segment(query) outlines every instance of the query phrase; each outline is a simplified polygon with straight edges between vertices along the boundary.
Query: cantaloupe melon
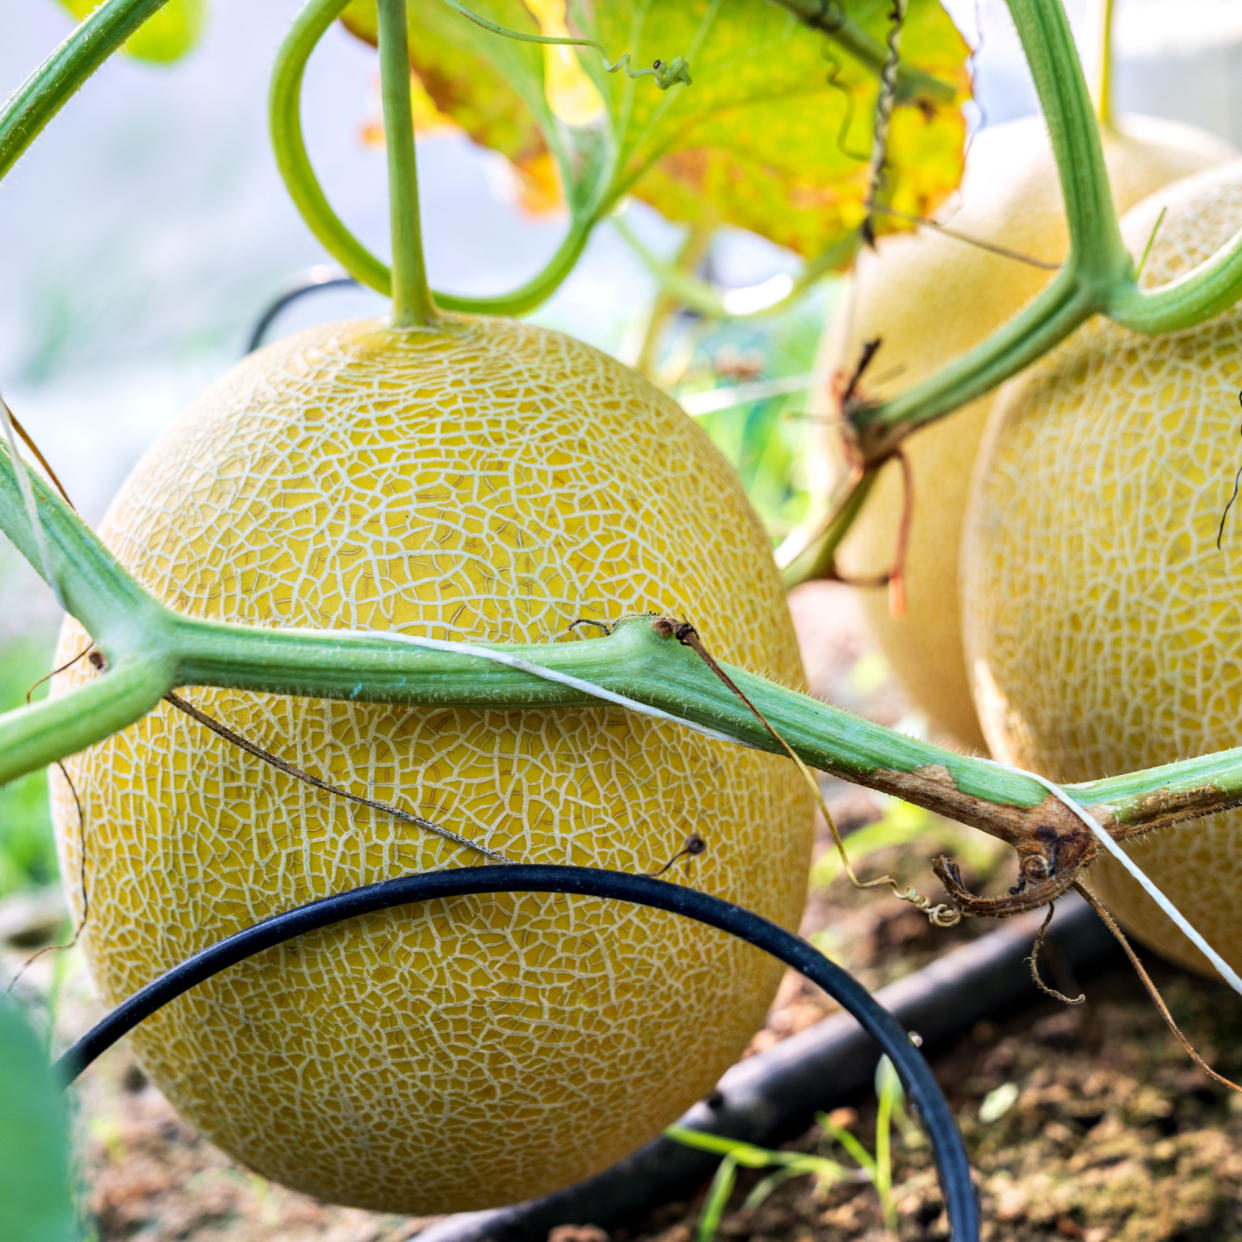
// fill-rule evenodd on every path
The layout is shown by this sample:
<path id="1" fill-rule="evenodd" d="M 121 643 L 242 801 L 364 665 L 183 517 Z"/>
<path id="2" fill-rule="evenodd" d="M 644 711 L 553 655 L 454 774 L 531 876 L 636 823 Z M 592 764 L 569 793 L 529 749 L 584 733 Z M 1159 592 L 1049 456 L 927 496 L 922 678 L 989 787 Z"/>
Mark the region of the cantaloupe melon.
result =
<path id="1" fill-rule="evenodd" d="M 895 618 L 883 590 L 865 589 L 862 596 L 869 625 L 903 686 L 937 732 L 971 749 L 985 746 L 970 695 L 961 642 L 957 582 L 962 520 L 973 462 L 994 398 L 988 394 L 915 434 L 905 444 L 914 474 L 914 510 L 905 569 L 906 612 Z M 857 294 L 842 359 L 853 366 L 865 341 L 878 337 L 882 343 L 863 385 L 868 396 L 889 397 L 916 384 L 992 333 L 1038 293 L 1053 274 L 926 229 L 883 239 L 877 253 L 860 259 Z M 1032 117 L 983 130 L 970 146 L 959 207 L 945 219 L 955 231 L 1055 265 L 1069 248 L 1057 174 L 1041 117 Z M 1115 200 L 1123 211 L 1162 185 L 1229 159 L 1233 149 L 1197 129 L 1137 116 L 1103 132 L 1103 146 Z M 887 466 L 840 550 L 838 564 L 845 576 L 862 578 L 886 571 L 893 561 L 903 500 L 899 469 Z M 841 325 L 827 333 L 822 357 L 837 356 Z M 820 395 L 817 413 L 833 414 L 827 393 Z M 830 433 L 825 439 L 835 459 L 837 441 Z"/>
<path id="2" fill-rule="evenodd" d="M 1106 776 L 1238 745 L 1242 718 L 1242 533 L 1234 510 L 1215 546 L 1242 452 L 1238 433 L 1242 308 L 1169 337 L 1145 338 L 1098 320 L 1002 391 L 984 446 L 963 544 L 963 626 L 980 716 L 997 757 L 1066 781 Z M 1242 968 L 1242 813 L 1228 812 L 1145 836 L 1129 845 L 1134 857 L 1231 965 Z M 1234 234 L 1242 220 L 1242 164 L 1236 163 L 1170 186 L 1133 210 L 1122 222 L 1127 244 L 1141 249 L 1168 205 L 1142 276 L 1145 286 L 1182 274 Z M 1101 859 L 1089 870 L 1088 883 L 1130 930 L 1167 955 L 1195 967 L 1207 964 L 1113 860 Z"/>
<path id="3" fill-rule="evenodd" d="M 253 355 L 207 393 L 141 460 L 104 520 L 102 536 L 148 589 L 186 614 L 258 625 L 394 630 L 491 643 L 565 639 L 570 621 L 654 611 L 690 618 L 717 656 L 795 687 L 802 682 L 799 654 L 767 538 L 727 464 L 671 400 L 615 360 L 561 335 L 504 321 L 449 319 L 433 331 L 394 331 L 376 322 L 316 329 Z M 762 1022 L 781 968 L 751 947 L 672 915 L 585 898 L 501 894 L 382 914 L 308 936 L 227 971 L 161 1011 L 132 1037 L 142 1064 L 183 1115 L 226 1151 L 269 1177 L 334 1202 L 419 1214 L 477 1208 L 541 1195 L 599 1170 L 651 1137 L 709 1089 Z M 707 846 L 679 879 L 795 927 L 803 904 L 810 842 L 810 797 L 792 763 L 607 706 L 554 713 L 406 708 L 189 688 L 189 700 L 271 752 L 355 792 L 419 813 L 515 861 L 588 864 L 640 872 L 658 870 L 696 832 Z M 83 941 L 102 998 L 112 1005 L 191 953 L 277 910 L 397 873 L 482 864 L 480 856 L 412 826 L 319 792 L 235 749 L 168 706 L 67 763 L 85 810 L 89 914 Z M 62 863 L 74 897 L 83 842 L 63 783 L 56 799 Z M 59 690 L 95 673 L 84 660 L 57 680 Z M 70 623 L 61 651 L 80 651 L 84 636 Z"/>

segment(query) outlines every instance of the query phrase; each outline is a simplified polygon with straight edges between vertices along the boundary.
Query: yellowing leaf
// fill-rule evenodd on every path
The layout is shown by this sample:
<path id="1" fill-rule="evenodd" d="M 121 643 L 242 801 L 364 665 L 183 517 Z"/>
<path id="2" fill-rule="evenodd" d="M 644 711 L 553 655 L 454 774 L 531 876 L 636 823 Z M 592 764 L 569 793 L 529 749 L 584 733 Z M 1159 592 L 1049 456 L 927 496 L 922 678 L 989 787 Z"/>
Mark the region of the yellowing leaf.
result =
<path id="1" fill-rule="evenodd" d="M 479 0 L 471 8 L 481 18 L 516 32 L 591 39 L 603 49 L 576 47 L 567 66 L 565 48 L 542 46 L 482 29 L 442 0 L 411 0 L 411 60 L 429 98 L 476 141 L 506 155 L 525 178 L 528 193 L 545 203 L 558 176 L 574 214 L 597 219 L 627 193 L 645 199 L 671 219 L 696 224 L 735 223 L 809 256 L 845 246 L 865 218 L 879 73 L 889 32 L 890 0 L 846 0 L 842 5 L 867 56 L 807 26 L 776 0 Z M 925 215 L 955 188 L 961 175 L 968 48 L 937 0 L 910 0 L 901 43 L 906 86 L 891 117 L 882 199 L 896 214 Z M 345 18 L 354 33 L 375 41 L 374 0 L 355 0 Z M 650 70 L 679 58 L 688 62 L 691 81 L 661 85 Z M 904 226 L 895 215 L 876 218 L 876 231 Z"/>
<path id="2" fill-rule="evenodd" d="M 598 64 L 592 75 L 607 99 L 619 156 L 618 181 L 673 219 L 694 223 L 721 221 L 745 227 L 805 254 L 817 253 L 857 228 L 864 216 L 878 83 L 876 73 L 776 3 L 751 0 L 684 0 L 656 5 L 648 0 L 569 0 L 573 26 L 608 47 L 628 49 L 636 66 L 683 55 L 689 62 L 694 84 L 660 93 L 646 80 L 606 74 Z M 966 125 L 960 108 L 969 93 L 965 64 L 969 49 L 936 0 L 911 0 L 902 35 L 903 64 L 917 66 L 943 81 L 952 91 L 943 103 L 926 98 L 897 106 L 890 128 L 885 198 L 896 211 L 925 215 L 959 182 Z M 849 16 L 881 44 L 888 36 L 888 4 L 876 0 L 845 5 Z M 876 228 L 893 227 L 890 219 L 880 218 Z M 582 63 L 592 72 L 589 54 Z"/>
<path id="3" fill-rule="evenodd" d="M 192 49 L 198 42 L 206 17 L 205 0 L 170 0 L 145 21 L 124 45 L 124 50 L 135 58 L 154 63 L 168 63 L 178 60 Z M 78 20 L 83 19 L 99 6 L 102 0 L 58 0 Z"/>
<path id="4" fill-rule="evenodd" d="M 517 202 L 526 213 L 537 216 L 550 214 L 563 210 L 565 204 L 558 172 L 550 155 L 544 153 L 515 168 L 517 175 Z"/>

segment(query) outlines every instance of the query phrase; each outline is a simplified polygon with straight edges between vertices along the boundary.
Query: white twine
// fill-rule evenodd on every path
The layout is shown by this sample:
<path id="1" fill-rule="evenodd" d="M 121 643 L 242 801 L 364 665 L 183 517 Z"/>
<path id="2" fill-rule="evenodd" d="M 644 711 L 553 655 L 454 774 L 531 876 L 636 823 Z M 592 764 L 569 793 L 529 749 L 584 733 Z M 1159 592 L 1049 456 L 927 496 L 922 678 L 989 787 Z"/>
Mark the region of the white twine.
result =
<path id="1" fill-rule="evenodd" d="M 547 668 L 502 651 L 453 640 L 442 640 L 390 631 L 366 631 L 349 630 L 329 632 L 364 638 L 382 637 L 417 647 L 472 656 L 519 670 L 546 680 L 565 685 L 600 699 L 626 708 L 637 713 L 678 724 L 709 738 L 755 749 L 764 749 L 753 744 L 605 688 L 571 674 Z"/>

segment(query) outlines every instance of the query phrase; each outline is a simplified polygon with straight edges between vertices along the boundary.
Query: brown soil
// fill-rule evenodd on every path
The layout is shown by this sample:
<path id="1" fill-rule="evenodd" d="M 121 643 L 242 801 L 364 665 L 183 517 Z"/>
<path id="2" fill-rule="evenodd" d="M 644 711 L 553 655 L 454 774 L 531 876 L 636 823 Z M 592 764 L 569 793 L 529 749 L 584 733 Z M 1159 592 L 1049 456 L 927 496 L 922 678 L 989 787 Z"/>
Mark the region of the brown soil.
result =
<path id="1" fill-rule="evenodd" d="M 963 1129 L 982 1200 L 985 1240 L 1081 1239 L 1086 1242 L 1218 1242 L 1242 1236 L 1242 1099 L 1210 1082 L 1177 1045 L 1128 968 L 1081 981 L 1088 1003 L 1071 1009 L 1050 1000 L 979 1024 L 932 1064 Z M 76 1102 L 82 1204 L 98 1242 L 395 1242 L 415 1236 L 427 1222 L 325 1206 L 271 1184 L 231 1163 L 182 1123 L 121 1047 L 108 1053 L 85 1077 Z M 897 1230 L 886 1230 L 876 1190 L 856 1178 L 834 1184 L 805 1175 L 782 1181 L 755 1203 L 743 1205 L 770 1169 L 740 1174 L 716 1237 L 786 1242 L 944 1238 L 947 1228 L 926 1142 L 916 1124 L 900 1117 L 894 1129 L 892 1210 Z M 872 987 L 926 963 L 955 941 L 990 930 L 979 923 L 936 932 L 918 912 L 877 891 L 854 893 L 839 880 L 829 888 L 813 887 L 804 929 Z M 859 674 L 865 645 L 849 595 L 831 586 L 794 596 L 816 692 L 890 724 L 904 711 L 893 687 Z M 1225 1074 L 1242 1078 L 1242 1000 L 1224 987 L 1155 964 L 1154 973 L 1173 1011 L 1209 1062 Z M 887 868 L 934 896 L 927 860 L 939 847 L 967 853 L 973 884 L 1004 888 L 1007 863 L 965 830 L 938 821 L 912 846 L 856 859 L 869 875 Z M 46 904 L 20 897 L 0 904 L 0 966 L 8 977 L 52 924 Z M 808 984 L 790 976 L 753 1048 L 762 1048 L 819 1019 L 831 1008 Z M 616 1242 L 691 1242 L 700 1220 L 705 1188 L 692 1202 L 664 1207 L 615 1236 Z M 98 1016 L 81 962 L 70 953 L 56 1023 L 67 1040 Z M 839 824 L 852 829 L 877 817 L 882 802 L 865 792 L 834 784 L 828 793 Z M 869 1152 L 875 1150 L 876 1100 L 870 1095 L 837 1109 L 828 1120 L 852 1132 Z M 849 1156 L 817 1125 L 789 1148 L 826 1155 L 850 1166 Z M 34 1000 L 51 985 L 54 959 L 46 954 L 31 967 L 18 989 Z M 609 1242 L 602 1230 L 573 1226 L 555 1231 L 556 1242 Z"/>

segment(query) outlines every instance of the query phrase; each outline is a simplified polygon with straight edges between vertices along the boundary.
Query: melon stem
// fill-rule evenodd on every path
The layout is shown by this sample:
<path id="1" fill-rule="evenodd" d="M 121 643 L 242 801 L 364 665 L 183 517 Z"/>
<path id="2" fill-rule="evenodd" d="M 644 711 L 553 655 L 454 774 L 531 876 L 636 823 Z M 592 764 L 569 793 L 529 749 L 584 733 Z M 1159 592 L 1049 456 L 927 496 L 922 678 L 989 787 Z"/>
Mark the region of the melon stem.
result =
<path id="1" fill-rule="evenodd" d="M 291 200 L 309 229 L 333 259 L 360 284 L 388 297 L 393 293 L 393 276 L 388 264 L 370 251 L 350 230 L 333 209 L 311 166 L 301 123 L 301 93 L 306 66 L 318 42 L 347 8 L 351 0 L 310 0 L 296 18 L 276 55 L 269 92 L 269 127 L 276 164 Z M 553 294 L 570 274 L 587 243 L 594 226 L 618 195 L 614 193 L 609 201 L 575 213 L 559 247 L 538 273 L 517 289 L 495 296 L 467 297 L 444 291 L 435 294 L 435 305 L 444 310 L 475 314 L 518 315 L 531 311 Z"/>
<path id="2" fill-rule="evenodd" d="M 406 0 L 378 0 L 378 44 L 381 78 L 381 91 L 387 153 L 392 255 L 392 324 L 396 328 L 429 327 L 439 319 L 428 283 L 422 241 L 414 128 L 411 100 Z"/>

